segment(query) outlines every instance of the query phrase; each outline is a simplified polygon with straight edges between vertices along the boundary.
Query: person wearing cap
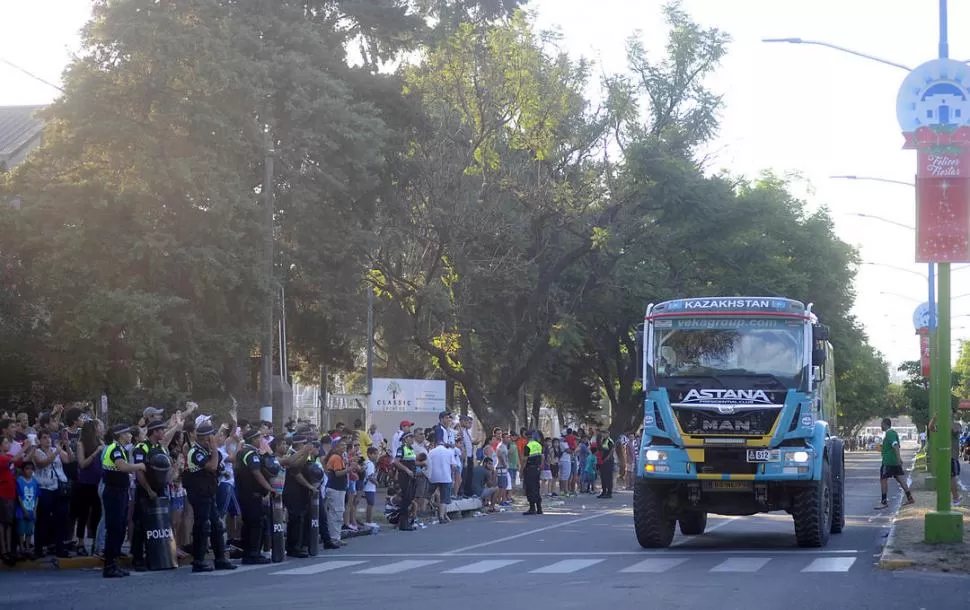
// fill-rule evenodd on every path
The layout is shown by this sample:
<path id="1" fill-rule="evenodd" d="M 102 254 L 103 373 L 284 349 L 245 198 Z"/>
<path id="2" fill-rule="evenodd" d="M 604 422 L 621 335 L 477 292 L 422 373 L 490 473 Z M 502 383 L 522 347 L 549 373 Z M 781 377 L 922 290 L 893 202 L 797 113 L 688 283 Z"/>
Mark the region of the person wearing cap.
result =
<path id="1" fill-rule="evenodd" d="M 538 442 L 539 434 L 532 431 L 526 436 L 530 439 L 526 445 L 525 450 L 526 463 L 523 472 L 523 483 L 530 509 L 522 514 L 527 515 L 543 514 L 541 503 L 540 478 L 540 472 L 543 456 L 543 446 Z"/>
<path id="2" fill-rule="evenodd" d="M 241 546 L 244 553 L 242 563 L 248 565 L 268 564 L 270 559 L 261 554 L 266 513 L 263 504 L 263 496 L 273 493 L 273 489 L 262 472 L 262 457 L 255 443 L 260 442 L 261 430 L 250 428 L 244 435 L 244 444 L 237 452 L 235 469 L 236 483 L 236 495 L 242 518 Z"/>
<path id="3" fill-rule="evenodd" d="M 147 468 L 148 464 L 158 455 L 169 457 L 167 448 L 172 439 L 181 426 L 181 418 L 177 413 L 169 424 L 158 418 L 147 423 L 146 439 L 135 446 L 132 452 L 132 461 L 136 464 L 144 464 L 146 469 L 136 472 L 135 503 L 132 513 L 132 522 L 133 528 L 131 540 L 132 565 L 136 571 L 146 571 L 145 552 L 146 534 L 143 516 L 147 503 L 155 501 L 159 495 L 163 495 L 167 481 L 167 477 Z"/>
<path id="4" fill-rule="evenodd" d="M 232 570 L 237 568 L 226 558 L 225 541 L 223 527 L 215 500 L 218 489 L 220 471 L 224 471 L 215 428 L 207 422 L 203 422 L 195 431 L 195 440 L 188 453 L 188 472 L 184 478 L 184 484 L 194 517 L 192 536 L 193 572 L 210 572 L 214 570 Z M 214 564 L 210 564 L 205 560 L 210 540 L 214 557 Z"/>
<path id="5" fill-rule="evenodd" d="M 398 528 L 402 531 L 410 531 L 414 529 L 411 525 L 411 506 L 414 500 L 415 489 L 416 455 L 411 446 L 413 435 L 410 431 L 405 431 L 400 440 L 400 445 L 397 450 L 393 463 L 398 472 L 397 482 L 400 488 L 401 499 L 400 508 L 401 512 L 398 523 Z"/>
<path id="6" fill-rule="evenodd" d="M 404 435 L 411 432 L 411 427 L 415 424 L 408 420 L 402 420 L 399 424 L 399 430 L 392 436 L 391 445 L 391 454 L 396 456 L 401 445 Z"/>
<path id="7" fill-rule="evenodd" d="M 452 414 L 448 411 L 442 411 L 438 417 L 438 423 L 434 428 L 434 441 L 436 445 L 444 445 L 449 448 L 454 447 L 455 441 L 455 434 L 453 428 L 453 419 Z"/>
<path id="8" fill-rule="evenodd" d="M 106 436 L 107 445 L 101 454 L 102 478 L 102 488 L 101 499 L 104 512 L 105 534 L 103 578 L 116 578 L 128 576 L 128 572 L 119 567 L 117 561 L 121 553 L 122 544 L 124 540 L 128 514 L 130 473 L 144 473 L 146 467 L 145 463 L 130 464 L 125 446 L 131 439 L 131 428 L 127 425 L 116 425 Z"/>

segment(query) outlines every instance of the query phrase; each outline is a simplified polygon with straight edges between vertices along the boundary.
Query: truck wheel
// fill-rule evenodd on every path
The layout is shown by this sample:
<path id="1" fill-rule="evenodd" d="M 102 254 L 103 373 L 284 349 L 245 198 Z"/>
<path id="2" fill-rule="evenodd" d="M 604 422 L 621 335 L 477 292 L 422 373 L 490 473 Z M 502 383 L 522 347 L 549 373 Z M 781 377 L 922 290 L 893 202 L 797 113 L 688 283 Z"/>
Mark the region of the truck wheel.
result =
<path id="1" fill-rule="evenodd" d="M 679 519 L 679 527 L 682 534 L 686 536 L 695 536 L 703 534 L 706 528 L 708 517 L 706 512 L 694 511 L 690 511 L 682 514 Z"/>
<path id="2" fill-rule="evenodd" d="M 831 533 L 836 534 L 840 534 L 844 530 L 845 524 L 845 479 L 844 456 L 844 448 L 843 443 L 836 441 L 831 448 L 832 462 L 832 518 Z"/>
<path id="3" fill-rule="evenodd" d="M 644 548 L 669 548 L 675 534 L 676 520 L 670 515 L 666 505 L 666 497 L 665 488 L 651 485 L 648 481 L 638 478 L 635 483 L 633 509 L 635 533 L 639 544 Z"/>
<path id="4" fill-rule="evenodd" d="M 824 547 L 828 541 L 832 526 L 832 480 L 829 462 L 826 458 L 823 462 L 823 469 L 821 479 L 813 486 L 799 492 L 794 499 L 793 516 L 796 539 L 799 547 L 812 548 Z"/>

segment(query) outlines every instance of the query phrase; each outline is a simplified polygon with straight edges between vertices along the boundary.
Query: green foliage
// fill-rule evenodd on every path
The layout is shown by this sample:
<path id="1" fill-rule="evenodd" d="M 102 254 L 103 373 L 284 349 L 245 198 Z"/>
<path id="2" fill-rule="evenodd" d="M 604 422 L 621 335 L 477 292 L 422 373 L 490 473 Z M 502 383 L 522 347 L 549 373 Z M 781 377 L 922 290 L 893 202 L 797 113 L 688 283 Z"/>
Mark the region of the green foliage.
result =
<path id="1" fill-rule="evenodd" d="M 132 416 L 143 403 L 211 397 L 211 408 L 224 408 L 230 395 L 245 401 L 268 299 L 284 293 L 291 363 L 301 378 L 314 381 L 320 364 L 359 380 L 368 290 L 375 290 L 376 374 L 420 378 L 444 375 L 458 383 L 473 410 L 484 420 L 506 423 L 520 413 L 524 393 L 584 422 L 600 418 L 600 396 L 610 401 L 616 428 L 635 425 L 643 399 L 636 332 L 647 303 L 677 296 L 779 294 L 809 302 L 833 332 L 841 422 L 849 429 L 876 413 L 915 408 L 912 387 L 889 387 L 885 365 L 851 315 L 856 252 L 836 237 L 827 210 L 810 213 L 785 179 L 767 172 L 755 179 L 707 175 L 696 151 L 717 132 L 721 98 L 704 84 L 727 51 L 728 35 L 695 24 L 676 2 L 667 6 L 668 38 L 664 53 L 653 58 L 635 37 L 628 42 L 628 71 L 604 78 L 604 106 L 593 109 L 586 96 L 592 66 L 557 50 L 555 37 L 538 33 L 520 0 L 191 0 L 174 4 L 97 0 L 84 35 L 84 52 L 66 71 L 64 96 L 48 110 L 45 146 L 0 181 L 0 198 L 21 200 L 20 208 L 0 206 L 0 368 L 6 399 L 37 404 L 49 396 L 92 398 L 107 389 L 114 412 Z M 262 187 L 267 125 L 274 154 L 275 277 L 266 275 Z"/>

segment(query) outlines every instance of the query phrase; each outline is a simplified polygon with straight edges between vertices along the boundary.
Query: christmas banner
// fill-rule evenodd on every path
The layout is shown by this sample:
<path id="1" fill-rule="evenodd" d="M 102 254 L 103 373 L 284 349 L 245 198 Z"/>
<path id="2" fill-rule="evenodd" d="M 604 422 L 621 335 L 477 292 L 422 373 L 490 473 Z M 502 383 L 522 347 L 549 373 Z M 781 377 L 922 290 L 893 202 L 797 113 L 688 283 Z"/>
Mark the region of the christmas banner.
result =
<path id="1" fill-rule="evenodd" d="M 916 235 L 916 262 L 927 263 L 947 263 L 970 262 L 970 178 L 927 178 L 918 176 L 916 180 L 917 192 Z"/>
<path id="2" fill-rule="evenodd" d="M 929 377 L 930 373 L 930 349 L 929 338 L 927 334 L 920 334 L 920 350 L 921 358 L 920 358 L 922 373 L 923 377 Z"/>

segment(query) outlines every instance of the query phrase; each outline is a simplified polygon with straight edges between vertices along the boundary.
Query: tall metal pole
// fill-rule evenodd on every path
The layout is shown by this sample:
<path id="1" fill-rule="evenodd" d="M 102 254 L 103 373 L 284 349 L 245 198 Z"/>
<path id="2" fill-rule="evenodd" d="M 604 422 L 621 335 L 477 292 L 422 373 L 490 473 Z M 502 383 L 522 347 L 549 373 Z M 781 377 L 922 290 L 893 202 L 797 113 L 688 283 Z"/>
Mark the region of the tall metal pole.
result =
<path id="1" fill-rule="evenodd" d="M 262 188 L 264 233 L 264 260 L 267 283 L 267 298 L 261 347 L 260 402 L 260 420 L 273 422 L 272 382 L 273 366 L 272 362 L 275 330 L 275 305 L 277 294 L 275 283 L 274 244 L 274 214 L 275 202 L 273 185 L 274 179 L 274 156 L 275 152 L 270 131 L 267 126 L 264 130 L 264 176 Z"/>
<path id="2" fill-rule="evenodd" d="M 373 377 L 374 329 L 373 315 L 374 299 L 374 292 L 373 287 L 368 287 L 367 329 L 367 359 L 366 364 L 367 392 L 368 396 L 372 393 Z"/>
<path id="3" fill-rule="evenodd" d="M 938 263 L 938 282 L 939 314 L 936 335 L 938 373 L 936 377 L 938 385 L 933 413 L 936 419 L 936 431 L 931 433 L 933 438 L 931 447 L 936 477 L 936 510 L 925 514 L 924 521 L 924 540 L 928 543 L 956 543 L 963 539 L 963 513 L 952 509 L 950 502 L 950 440 L 952 416 L 951 409 L 951 311 L 951 268 L 949 263 Z M 948 56 L 947 11 L 947 0 L 939 0 L 939 58 L 945 60 Z"/>
<path id="4" fill-rule="evenodd" d="M 928 263 L 928 295 L 929 317 L 928 337 L 930 352 L 930 374 L 928 378 L 929 388 L 928 387 L 929 409 L 931 415 L 936 412 L 936 406 L 939 400 L 940 378 L 939 346 L 937 332 L 937 309 L 935 289 L 936 280 L 935 275 L 935 267 L 933 263 Z M 933 441 L 932 435 L 927 433 L 927 465 L 929 472 L 927 485 L 932 489 L 935 484 L 934 476 L 936 472 L 934 454 L 932 453 Z"/>

